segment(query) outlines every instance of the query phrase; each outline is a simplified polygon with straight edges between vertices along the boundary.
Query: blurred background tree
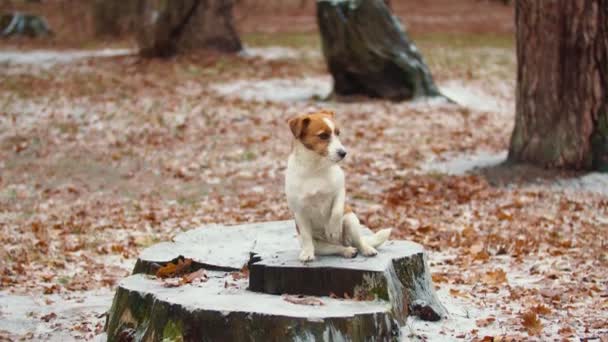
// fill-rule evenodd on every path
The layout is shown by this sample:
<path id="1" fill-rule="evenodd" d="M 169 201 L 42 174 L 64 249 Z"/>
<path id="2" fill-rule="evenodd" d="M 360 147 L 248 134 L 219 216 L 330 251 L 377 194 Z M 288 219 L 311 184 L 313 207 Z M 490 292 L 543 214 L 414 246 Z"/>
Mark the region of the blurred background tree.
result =
<path id="1" fill-rule="evenodd" d="M 115 37 L 134 32 L 138 14 L 143 4 L 144 0 L 93 0 L 92 5 L 93 28 L 94 34 L 98 37 Z"/>
<path id="2" fill-rule="evenodd" d="M 515 126 L 511 139 L 509 157 L 511 161 L 531 163 L 546 167 L 608 171 L 608 0 L 554 1 L 518 0 L 516 6 L 517 59 L 518 63 L 516 97 L 517 101 Z"/>

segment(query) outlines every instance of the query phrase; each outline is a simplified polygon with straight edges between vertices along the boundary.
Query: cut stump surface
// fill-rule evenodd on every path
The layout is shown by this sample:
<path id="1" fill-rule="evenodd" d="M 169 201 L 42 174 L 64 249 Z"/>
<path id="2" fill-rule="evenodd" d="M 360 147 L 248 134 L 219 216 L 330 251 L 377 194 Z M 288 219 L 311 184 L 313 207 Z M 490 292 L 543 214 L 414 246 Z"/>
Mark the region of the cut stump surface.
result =
<path id="1" fill-rule="evenodd" d="M 396 339 L 408 315 L 419 315 L 422 319 L 439 320 L 448 314 L 435 296 L 423 248 L 416 243 L 405 241 L 390 241 L 379 248 L 379 255 L 369 258 L 361 256 L 351 259 L 327 256 L 306 264 L 301 263 L 297 258 L 299 250 L 294 221 L 281 221 L 230 227 L 209 226 L 189 231 L 179 235 L 171 242 L 160 243 L 144 250 L 137 262 L 132 276 L 125 279 L 119 285 L 109 317 L 107 332 L 110 341 L 119 340 L 128 335 L 138 340 L 160 341 L 172 334 L 187 340 L 259 341 L 292 340 L 348 340 L 359 341 Z M 209 278 L 206 282 L 169 287 L 154 276 L 159 267 L 181 258 L 192 258 L 192 270 L 203 268 L 208 270 Z M 249 270 L 248 277 L 235 277 L 234 273 L 246 266 Z M 318 296 L 311 300 L 294 301 L 297 295 Z"/>

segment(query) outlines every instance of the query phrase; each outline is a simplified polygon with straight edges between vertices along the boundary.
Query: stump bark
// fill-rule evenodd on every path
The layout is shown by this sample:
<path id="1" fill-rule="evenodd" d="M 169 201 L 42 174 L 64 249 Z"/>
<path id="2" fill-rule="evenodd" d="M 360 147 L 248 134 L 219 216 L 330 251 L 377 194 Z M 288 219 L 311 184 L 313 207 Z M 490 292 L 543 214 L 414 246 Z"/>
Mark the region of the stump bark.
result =
<path id="1" fill-rule="evenodd" d="M 120 283 L 108 318 L 107 333 L 108 341 L 118 341 L 128 335 L 139 341 L 159 341 L 167 338 L 188 341 L 309 341 L 331 340 L 378 341 L 398 340 L 401 329 L 409 315 L 419 315 L 422 319 L 437 320 L 447 315 L 446 311 L 435 296 L 423 248 L 415 243 L 403 241 L 391 241 L 380 248 L 378 256 L 369 258 L 359 256 L 353 259 L 337 257 L 321 257 L 311 263 L 301 264 L 297 258 L 299 250 L 293 220 L 231 227 L 216 226 L 200 228 L 179 235 L 171 242 L 157 244 L 143 251 L 134 269 L 134 274 Z M 192 260 L 191 270 L 203 268 L 208 269 L 209 280 L 200 284 L 167 288 L 154 275 L 159 267 L 184 257 Z M 285 299 L 285 295 L 302 295 L 315 296 L 313 302 L 321 305 L 300 305 Z M 248 278 L 237 272 L 244 266 L 248 267 Z"/>
<path id="2" fill-rule="evenodd" d="M 321 35 L 323 52 L 328 68 L 334 79 L 334 95 L 342 96 L 361 95 L 377 98 L 383 98 L 396 101 L 407 100 L 422 96 L 442 96 L 435 84 L 429 70 L 420 53 L 397 18 L 393 15 L 384 0 L 318 0 L 317 5 L 317 20 Z"/>
<path id="3" fill-rule="evenodd" d="M 23 13 L 15 13 L 11 14 L 6 14 L 0 15 L 0 37 L 6 37 L 18 35 L 22 35 L 30 37 L 35 37 L 48 36 L 53 34 L 47 22 L 44 18 L 34 15 Z"/>
<path id="4" fill-rule="evenodd" d="M 141 13 L 137 27 L 137 41 L 142 55 L 146 57 L 167 57 L 180 53 L 200 49 L 208 49 L 223 52 L 236 52 L 242 50 L 242 45 L 233 23 L 233 0 L 188 0 L 178 1 L 156 0 L 145 0 L 142 4 Z"/>

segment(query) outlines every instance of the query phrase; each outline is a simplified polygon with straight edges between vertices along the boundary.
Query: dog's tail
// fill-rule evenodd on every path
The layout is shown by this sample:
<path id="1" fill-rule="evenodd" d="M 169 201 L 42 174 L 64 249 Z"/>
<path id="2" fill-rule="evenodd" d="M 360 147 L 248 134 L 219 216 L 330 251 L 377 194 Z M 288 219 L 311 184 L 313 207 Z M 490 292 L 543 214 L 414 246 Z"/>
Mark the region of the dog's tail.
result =
<path id="1" fill-rule="evenodd" d="M 390 236 L 392 229 L 390 228 L 386 228 L 388 229 L 383 229 L 379 231 L 372 235 L 364 236 L 362 238 L 364 242 L 371 246 L 375 248 L 381 245 L 386 241 L 387 241 Z"/>

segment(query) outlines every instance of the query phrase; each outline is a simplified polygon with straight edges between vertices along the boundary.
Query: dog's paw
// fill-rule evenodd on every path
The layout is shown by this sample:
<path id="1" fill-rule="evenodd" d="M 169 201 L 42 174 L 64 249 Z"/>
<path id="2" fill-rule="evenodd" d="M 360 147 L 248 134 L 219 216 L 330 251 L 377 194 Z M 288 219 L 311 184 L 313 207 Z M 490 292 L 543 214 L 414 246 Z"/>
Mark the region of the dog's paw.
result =
<path id="1" fill-rule="evenodd" d="M 299 259 L 302 262 L 309 262 L 314 260 L 315 259 L 314 250 L 304 249 L 300 252 Z"/>
<path id="2" fill-rule="evenodd" d="M 378 253 L 378 251 L 374 248 L 368 245 L 363 245 L 362 247 L 361 245 L 360 251 L 363 255 L 368 257 L 377 255 Z"/>
<path id="3" fill-rule="evenodd" d="M 345 247 L 342 253 L 343 257 L 348 258 L 354 258 L 357 254 L 358 252 L 356 248 L 352 247 Z"/>

